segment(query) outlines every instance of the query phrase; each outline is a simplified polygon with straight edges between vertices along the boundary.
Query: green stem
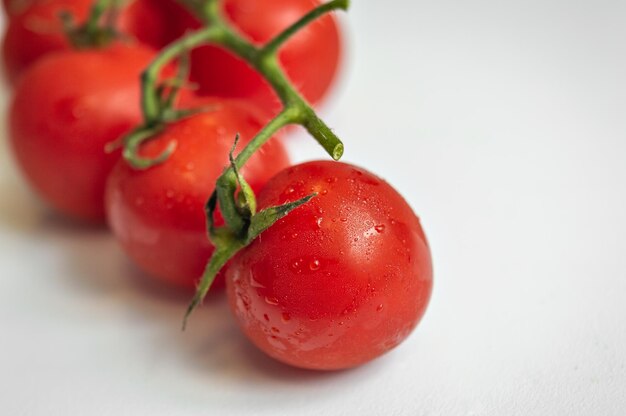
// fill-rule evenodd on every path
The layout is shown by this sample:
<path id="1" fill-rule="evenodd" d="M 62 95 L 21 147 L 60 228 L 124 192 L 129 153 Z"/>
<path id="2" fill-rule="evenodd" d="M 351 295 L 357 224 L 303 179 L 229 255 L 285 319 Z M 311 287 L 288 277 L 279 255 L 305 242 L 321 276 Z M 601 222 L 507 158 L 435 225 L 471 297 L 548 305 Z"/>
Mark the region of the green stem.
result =
<path id="1" fill-rule="evenodd" d="M 218 178 L 216 186 L 216 191 L 222 216 L 226 224 L 235 235 L 240 235 L 247 227 L 246 220 L 242 217 L 238 211 L 236 201 L 233 196 L 237 188 L 237 183 L 236 172 L 231 166 Z M 235 159 L 235 167 L 240 170 L 253 154 L 259 149 L 279 130 L 285 126 L 292 123 L 294 112 L 290 109 L 286 109 L 272 120 L 255 136 Z"/>
<path id="2" fill-rule="evenodd" d="M 92 35 L 97 33 L 100 29 L 100 22 L 102 17 L 113 4 L 116 1 L 112 0 L 97 0 L 93 5 L 91 9 L 90 15 L 85 25 L 85 29 L 87 33 Z"/>
<path id="3" fill-rule="evenodd" d="M 275 54 L 280 47 L 289 39 L 301 29 L 313 21 L 330 12 L 341 9 L 346 11 L 349 7 L 349 0 L 335 0 L 324 4 L 314 9 L 269 42 L 262 48 L 263 54 Z"/>
<path id="4" fill-rule="evenodd" d="M 211 42 L 224 47 L 245 61 L 264 77 L 276 93 L 286 110 L 292 111 L 298 115 L 288 124 L 298 124 L 304 126 L 333 159 L 338 160 L 343 154 L 344 147 L 341 141 L 323 121 L 316 116 L 314 110 L 291 84 L 279 62 L 277 56 L 278 48 L 295 33 L 306 25 L 327 13 L 340 9 L 346 9 L 349 5 L 349 0 L 335 0 L 320 6 L 310 12 L 297 22 L 278 35 L 267 45 L 261 48 L 255 46 L 225 24 L 220 12 L 220 0 L 206 0 L 203 7 L 198 6 L 198 2 L 191 0 L 181 0 L 181 2 L 194 11 L 206 22 L 211 22 L 211 28 L 218 34 L 212 39 L 204 39 L 207 43 Z M 197 32 L 187 36 L 193 37 Z M 211 29 L 204 29 L 199 32 L 205 31 Z"/>
<path id="5" fill-rule="evenodd" d="M 160 122 L 163 114 L 163 105 L 158 90 L 157 84 L 163 68 L 176 58 L 186 52 L 198 46 L 212 41 L 218 42 L 222 34 L 221 30 L 213 28 L 205 28 L 190 34 L 171 44 L 162 51 L 160 55 L 156 58 L 142 74 L 142 105 L 145 125 L 151 126 Z"/>

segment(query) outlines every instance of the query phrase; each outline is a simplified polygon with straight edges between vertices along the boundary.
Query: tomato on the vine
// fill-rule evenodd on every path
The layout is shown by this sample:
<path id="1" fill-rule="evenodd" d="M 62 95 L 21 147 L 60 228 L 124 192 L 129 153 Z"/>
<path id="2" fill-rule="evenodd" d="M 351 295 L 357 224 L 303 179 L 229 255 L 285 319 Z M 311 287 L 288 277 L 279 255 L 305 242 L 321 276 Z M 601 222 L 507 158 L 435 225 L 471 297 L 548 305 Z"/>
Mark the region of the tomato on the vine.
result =
<path id="1" fill-rule="evenodd" d="M 9 80 L 14 80 L 26 69 L 42 57 L 52 52 L 71 49 L 71 44 L 64 30 L 60 15 L 66 12 L 70 14 L 78 25 L 86 20 L 93 4 L 93 0 L 32 0 L 29 5 L 10 18 L 3 42 L 3 57 L 6 74 Z M 179 33 L 177 26 L 170 21 L 184 15 L 185 11 L 172 0 L 134 0 L 121 10 L 117 26 L 123 36 L 129 36 L 156 49 L 161 48 L 176 38 Z"/>
<path id="2" fill-rule="evenodd" d="M 306 99 L 313 103 L 319 102 L 327 92 L 337 73 L 341 52 L 340 36 L 336 19 L 331 15 L 326 15 L 304 28 L 288 41 L 280 51 L 279 58 L 289 78 Z M 201 94 L 250 99 L 269 109 L 276 109 L 278 101 L 275 94 L 265 80 L 245 62 L 221 48 L 211 45 L 202 47 L 192 52 L 192 64 L 191 77 L 198 85 Z M 264 44 L 321 3 L 319 0 L 225 0 L 223 4 L 225 15 L 242 34 L 258 45 Z"/>
<path id="3" fill-rule="evenodd" d="M 142 121 L 139 80 L 140 72 L 155 58 L 152 50 L 139 45 L 113 44 L 103 49 L 59 52 L 43 59 L 27 71 L 17 84 L 9 116 L 11 143 L 19 165 L 27 178 L 40 196 L 59 211 L 69 216 L 90 221 L 104 221 L 104 188 L 106 177 L 120 154 L 105 154 L 105 145 L 118 139 Z"/>
<path id="4" fill-rule="evenodd" d="M 327 370 L 349 368 L 371 360 L 396 346 L 408 336 L 424 314 L 432 290 L 432 268 L 429 247 L 419 221 L 405 200 L 387 183 L 361 168 L 338 162 L 311 162 L 288 168 L 269 181 L 258 198 L 260 208 L 291 202 L 313 193 L 318 195 L 273 225 L 249 246 L 235 256 L 227 269 L 227 286 L 230 305 L 242 329 L 255 345 L 274 358 L 297 367 Z"/>
<path id="5" fill-rule="evenodd" d="M 134 170 L 126 161 L 120 160 L 112 172 L 107 185 L 107 216 L 111 228 L 128 255 L 148 274 L 165 283 L 187 289 L 193 289 L 213 251 L 212 246 L 207 237 L 205 205 L 214 189 L 216 181 L 228 164 L 228 156 L 236 135 L 241 134 L 237 149 L 241 150 L 263 126 L 268 118 L 246 102 L 223 100 L 210 100 L 203 103 L 209 106 L 209 110 L 169 125 L 163 132 L 141 146 L 139 155 L 143 157 L 157 157 L 173 141 L 177 146 L 175 152 L 163 163 L 145 170 Z M 241 171 L 252 187 L 258 191 L 270 177 L 288 165 L 288 159 L 282 144 L 275 139 L 270 139 L 249 161 Z"/>

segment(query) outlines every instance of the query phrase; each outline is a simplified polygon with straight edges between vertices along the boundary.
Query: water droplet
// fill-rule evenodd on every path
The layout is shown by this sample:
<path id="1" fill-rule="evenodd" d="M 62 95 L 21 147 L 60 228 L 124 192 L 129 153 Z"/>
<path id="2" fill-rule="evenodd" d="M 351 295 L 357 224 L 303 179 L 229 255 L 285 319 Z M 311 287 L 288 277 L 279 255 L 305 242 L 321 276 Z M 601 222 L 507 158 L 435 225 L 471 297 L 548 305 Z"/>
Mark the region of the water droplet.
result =
<path id="1" fill-rule="evenodd" d="M 268 305 L 273 305 L 275 306 L 279 304 L 278 300 L 276 297 L 272 297 L 266 296 L 265 299 L 266 303 L 270 304 Z"/>
<path id="2" fill-rule="evenodd" d="M 315 271 L 319 269 L 320 268 L 320 264 L 319 260 L 315 259 L 311 261 L 309 265 L 310 270 Z"/>
<path id="3" fill-rule="evenodd" d="M 321 191 L 320 194 L 323 195 L 327 195 L 328 193 L 329 192 L 325 189 Z"/>
<path id="4" fill-rule="evenodd" d="M 270 320 L 269 316 L 267 315 L 269 314 L 264 314 L 263 316 L 265 320 L 269 322 Z"/>
<path id="5" fill-rule="evenodd" d="M 291 320 L 291 318 L 289 314 L 287 313 L 282 313 L 282 318 L 283 322 L 287 322 Z"/>
<path id="6" fill-rule="evenodd" d="M 294 193 L 295 191 L 296 190 L 292 187 L 289 187 L 286 192 L 288 194 Z"/>
<path id="7" fill-rule="evenodd" d="M 321 225 L 323 221 L 323 218 L 321 217 L 316 220 L 316 224 L 318 228 L 321 228 Z"/>
<path id="8" fill-rule="evenodd" d="M 379 233 L 381 233 L 385 230 L 385 226 L 384 224 L 380 224 L 375 226 L 375 230 Z"/>
<path id="9" fill-rule="evenodd" d="M 378 305 L 378 306 L 376 310 L 377 312 L 381 312 L 384 308 L 384 306 L 385 305 L 382 304 Z"/>
<path id="10" fill-rule="evenodd" d="M 341 220 L 340 221 L 345 223 L 346 221 L 347 223 L 347 218 L 343 217 L 339 219 Z"/>
<path id="11" fill-rule="evenodd" d="M 280 333 L 280 330 L 276 327 L 272 327 L 271 330 L 272 332 L 276 333 Z"/>

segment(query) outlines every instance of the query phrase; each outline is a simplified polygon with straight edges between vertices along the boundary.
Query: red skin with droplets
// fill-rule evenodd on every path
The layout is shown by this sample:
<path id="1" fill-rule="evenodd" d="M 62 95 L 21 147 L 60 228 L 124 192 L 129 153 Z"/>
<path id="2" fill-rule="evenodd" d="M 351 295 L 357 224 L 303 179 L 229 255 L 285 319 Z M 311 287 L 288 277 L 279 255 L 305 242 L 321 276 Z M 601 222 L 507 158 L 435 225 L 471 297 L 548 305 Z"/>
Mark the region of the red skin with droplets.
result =
<path id="1" fill-rule="evenodd" d="M 165 163 L 143 171 L 132 170 L 123 160 L 118 163 L 110 176 L 107 186 L 107 212 L 111 228 L 127 254 L 149 275 L 164 283 L 185 289 L 194 289 L 213 251 L 213 247 L 207 237 L 204 207 L 214 189 L 216 181 L 228 163 L 228 155 L 236 135 L 240 133 L 239 152 L 262 127 L 267 118 L 249 104 L 238 101 L 214 100 L 205 104 L 216 106 L 210 112 L 199 114 L 170 125 L 156 138 L 142 145 L 140 155 L 152 157 L 158 156 L 172 140 L 177 143 L 177 149 Z M 288 165 L 288 158 L 281 143 L 273 138 L 260 149 L 242 169 L 242 173 L 257 192 L 273 175 Z M 223 286 L 223 278 L 219 278 L 216 287 Z M 217 221 L 218 225 L 223 223 L 220 216 Z"/>
<path id="2" fill-rule="evenodd" d="M 279 54 L 279 59 L 289 78 L 306 99 L 314 104 L 319 102 L 327 92 L 335 78 L 338 69 L 341 52 L 341 40 L 335 16 L 327 15 L 310 24 L 299 32 L 284 45 Z M 243 61 L 223 49 L 213 46 L 204 46 L 192 52 L 192 66 L 191 77 L 199 86 L 199 93 L 218 96 L 242 98 L 256 102 L 262 107 L 274 111 L 279 109 L 277 98 L 266 81 Z M 224 0 L 224 14 L 242 34 L 256 44 L 261 45 L 273 38 L 319 4 L 319 0 Z"/>
<path id="3" fill-rule="evenodd" d="M 227 288 L 230 305 L 242 329 L 252 342 L 275 359 L 297 367 L 322 370 L 334 370 L 354 367 L 376 358 L 399 344 L 411 333 L 425 312 L 432 289 L 432 269 L 430 251 L 418 219 L 403 198 L 387 183 L 363 169 L 345 163 L 317 161 L 295 166 L 282 171 L 268 183 L 259 196 L 259 207 L 273 206 L 296 200 L 314 192 L 319 194 L 305 205 L 296 209 L 272 226 L 248 247 L 236 255 L 227 271 Z"/>
<path id="4" fill-rule="evenodd" d="M 119 156 L 119 152 L 105 154 L 105 144 L 115 141 L 141 123 L 140 88 L 138 81 L 141 72 L 154 57 L 153 51 L 142 46 L 115 44 L 105 49 L 97 50 L 60 52 L 44 58 L 26 72 L 16 87 L 9 118 L 11 143 L 19 166 L 33 187 L 42 198 L 63 214 L 77 219 L 95 222 L 104 222 L 104 189 L 106 178 Z"/>

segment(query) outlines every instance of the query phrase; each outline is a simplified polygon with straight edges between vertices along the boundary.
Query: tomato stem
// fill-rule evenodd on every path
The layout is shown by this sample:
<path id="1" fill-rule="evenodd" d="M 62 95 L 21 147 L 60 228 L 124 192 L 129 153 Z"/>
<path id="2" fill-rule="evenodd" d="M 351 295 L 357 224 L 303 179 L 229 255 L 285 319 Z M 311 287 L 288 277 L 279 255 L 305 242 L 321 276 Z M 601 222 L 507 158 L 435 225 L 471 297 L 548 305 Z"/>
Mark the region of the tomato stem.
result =
<path id="1" fill-rule="evenodd" d="M 72 16 L 66 13 L 61 15 L 61 19 L 63 20 L 67 37 L 73 46 L 78 49 L 89 48 L 98 48 L 105 47 L 118 37 L 114 22 L 117 12 L 121 6 L 120 4 L 122 0 L 96 0 L 92 6 L 88 18 L 83 24 L 77 25 L 74 22 Z"/>
<path id="2" fill-rule="evenodd" d="M 349 6 L 349 0 L 335 0 L 324 4 L 314 9 L 274 38 L 265 45 L 262 49 L 262 54 L 275 54 L 282 45 L 296 33 L 310 23 L 327 13 L 340 9 L 346 11 Z"/>

